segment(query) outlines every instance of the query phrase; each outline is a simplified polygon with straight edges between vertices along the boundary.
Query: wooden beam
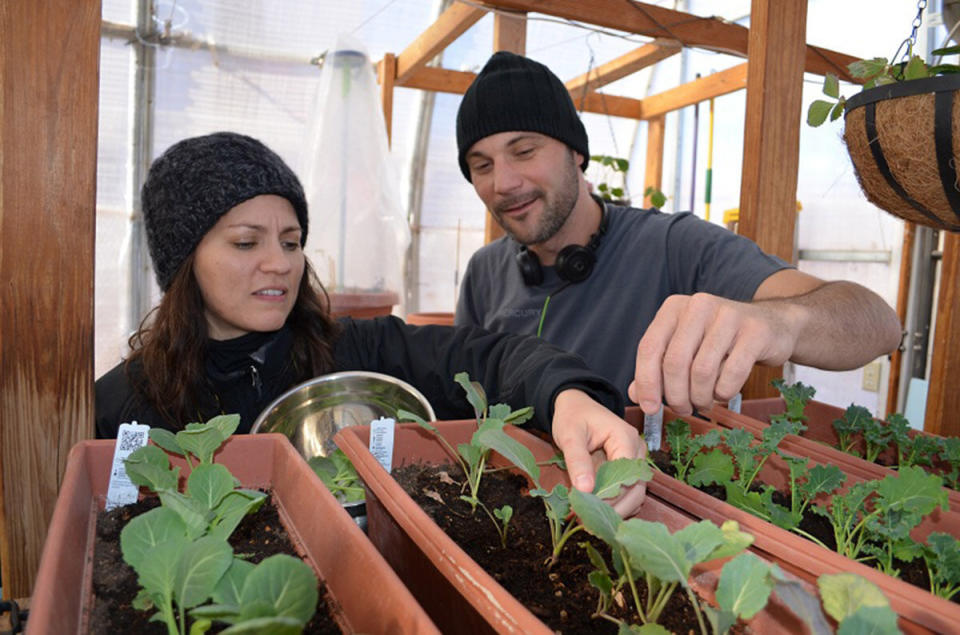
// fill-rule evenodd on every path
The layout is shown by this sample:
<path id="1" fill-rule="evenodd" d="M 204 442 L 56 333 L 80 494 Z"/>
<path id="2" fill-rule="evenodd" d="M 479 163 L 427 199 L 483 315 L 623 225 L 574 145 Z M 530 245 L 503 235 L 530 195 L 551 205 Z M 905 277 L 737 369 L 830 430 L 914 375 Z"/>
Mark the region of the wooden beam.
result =
<path id="1" fill-rule="evenodd" d="M 905 220 L 903 232 L 896 310 L 901 325 L 905 324 L 909 297 L 910 284 L 909 284 L 912 271 L 912 257 L 916 231 L 916 224 Z M 886 409 L 883 414 L 887 415 L 896 412 L 901 374 L 902 353 L 899 347 L 890 355 L 890 370 L 888 384 Z"/>
<path id="2" fill-rule="evenodd" d="M 520 55 L 526 55 L 527 18 L 525 13 L 518 13 L 514 15 L 508 15 L 501 12 L 494 13 L 493 46 L 493 51 L 508 51 Z"/>
<path id="3" fill-rule="evenodd" d="M 488 12 L 484 9 L 478 8 L 459 2 L 454 2 L 412 43 L 397 57 L 396 83 L 401 86 L 407 77 L 422 67 L 436 55 L 478 21 Z"/>
<path id="4" fill-rule="evenodd" d="M 0 289 L 4 290 L 0 315 L 0 478 L 0 561 L 4 598 L 29 597 L 69 449 L 79 440 L 92 436 L 94 407 L 93 374 L 94 256 L 101 7 L 100 0 L 78 0 L 54 3 L 10 0 L 0 3 L 0 155 Z"/>
<path id="5" fill-rule="evenodd" d="M 649 187 L 662 190 L 663 156 L 665 133 L 665 115 L 657 117 L 647 120 L 647 146 L 644 177 L 644 192 Z M 649 196 L 644 196 L 643 206 L 648 209 L 652 204 Z"/>
<path id="6" fill-rule="evenodd" d="M 391 145 L 392 135 L 392 112 L 395 80 L 397 71 L 397 57 L 392 53 L 385 53 L 384 58 L 377 64 L 378 78 L 380 86 L 380 97 L 388 144 Z"/>
<path id="7" fill-rule="evenodd" d="M 748 55 L 748 29 L 740 25 L 723 21 L 717 18 L 700 16 L 637 1 L 626 3 L 622 0 L 593 0 L 586 2 L 579 0 L 479 0 L 478 4 L 488 7 L 540 13 L 650 37 L 675 39 L 685 46 L 705 49 L 744 57 Z M 805 51 L 800 64 L 808 72 L 822 75 L 828 72 L 835 73 L 842 79 L 853 81 L 846 68 L 849 63 L 859 58 L 819 47 L 805 45 Z"/>
<path id="8" fill-rule="evenodd" d="M 632 74 L 680 52 L 683 48 L 677 40 L 659 39 L 599 66 L 581 75 L 566 82 L 565 85 L 572 95 L 576 95 L 595 91 L 600 88 Z"/>
<path id="9" fill-rule="evenodd" d="M 698 103 L 742 89 L 747 87 L 748 64 L 744 63 L 689 82 L 655 95 L 650 96 L 641 100 L 641 117 L 648 119 Z"/>
<path id="10" fill-rule="evenodd" d="M 501 12 L 494 13 L 493 46 L 493 51 L 508 51 L 520 55 L 526 55 L 526 38 L 527 22 L 525 13 L 519 13 L 515 15 L 507 15 Z M 503 236 L 505 232 L 496 221 L 488 209 L 485 218 L 484 240 L 486 244 Z"/>
<path id="11" fill-rule="evenodd" d="M 937 310 L 924 427 L 925 431 L 945 436 L 960 436 L 960 392 L 957 388 L 957 379 L 960 375 L 960 295 L 957 291 L 957 286 L 960 282 L 960 235 L 945 232 L 941 266 Z"/>
<path id="12" fill-rule="evenodd" d="M 793 260 L 799 151 L 799 129 L 802 118 L 802 90 L 806 27 L 806 3 L 793 0 L 752 0 L 743 161 L 739 215 L 739 233 L 753 240 L 765 251 L 789 262 Z M 756 367 L 742 390 L 745 399 L 776 395 L 769 381 L 782 375 L 782 368 Z"/>

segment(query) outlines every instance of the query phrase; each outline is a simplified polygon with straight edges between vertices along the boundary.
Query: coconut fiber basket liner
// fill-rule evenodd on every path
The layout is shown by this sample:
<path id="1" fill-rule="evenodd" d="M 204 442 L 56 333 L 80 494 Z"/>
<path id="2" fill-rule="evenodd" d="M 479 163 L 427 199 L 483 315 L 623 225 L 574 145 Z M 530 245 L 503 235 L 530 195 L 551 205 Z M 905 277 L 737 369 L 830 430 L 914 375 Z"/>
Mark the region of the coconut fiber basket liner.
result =
<path id="1" fill-rule="evenodd" d="M 948 75 L 894 83 L 866 90 L 850 98 L 846 105 L 844 138 L 860 184 L 868 199 L 877 206 L 904 219 L 943 230 L 960 231 L 960 146 L 960 75 Z"/>

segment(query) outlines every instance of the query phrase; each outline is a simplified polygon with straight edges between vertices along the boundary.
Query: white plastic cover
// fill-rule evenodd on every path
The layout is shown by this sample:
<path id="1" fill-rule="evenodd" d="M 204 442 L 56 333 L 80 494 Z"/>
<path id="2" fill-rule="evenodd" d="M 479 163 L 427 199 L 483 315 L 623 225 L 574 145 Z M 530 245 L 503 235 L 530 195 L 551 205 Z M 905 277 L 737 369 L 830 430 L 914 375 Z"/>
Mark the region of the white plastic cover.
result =
<path id="1" fill-rule="evenodd" d="M 326 53 L 312 113 L 306 147 L 304 185 L 310 209 L 310 224 L 306 251 L 321 280 L 330 292 L 393 292 L 403 298 L 403 263 L 410 236 L 409 228 L 399 196 L 398 177 L 390 159 L 378 87 L 371 62 L 364 46 L 352 36 L 339 35 L 334 48 Z"/>

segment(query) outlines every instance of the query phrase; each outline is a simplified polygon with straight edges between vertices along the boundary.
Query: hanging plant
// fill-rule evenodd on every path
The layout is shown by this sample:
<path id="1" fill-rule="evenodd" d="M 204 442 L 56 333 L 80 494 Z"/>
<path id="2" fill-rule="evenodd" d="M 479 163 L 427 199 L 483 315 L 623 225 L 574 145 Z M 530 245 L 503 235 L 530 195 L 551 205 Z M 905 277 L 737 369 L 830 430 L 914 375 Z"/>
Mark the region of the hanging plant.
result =
<path id="1" fill-rule="evenodd" d="M 827 120 L 833 121 L 844 115 L 844 138 L 859 182 L 868 200 L 882 209 L 906 220 L 944 230 L 960 231 L 960 175 L 956 172 L 960 161 L 960 99 L 955 98 L 960 88 L 960 66 L 951 64 L 929 65 L 912 51 L 925 2 L 921 1 L 911 36 L 906 40 L 907 52 L 901 63 L 893 63 L 881 58 L 856 61 L 847 66 L 851 75 L 864 82 L 864 90 L 848 99 L 840 94 L 838 77 L 831 74 L 826 75 L 823 91 L 830 100 L 816 100 L 809 106 L 807 124 L 818 127 Z M 960 52 L 959 46 L 939 49 L 932 53 L 941 56 Z"/>

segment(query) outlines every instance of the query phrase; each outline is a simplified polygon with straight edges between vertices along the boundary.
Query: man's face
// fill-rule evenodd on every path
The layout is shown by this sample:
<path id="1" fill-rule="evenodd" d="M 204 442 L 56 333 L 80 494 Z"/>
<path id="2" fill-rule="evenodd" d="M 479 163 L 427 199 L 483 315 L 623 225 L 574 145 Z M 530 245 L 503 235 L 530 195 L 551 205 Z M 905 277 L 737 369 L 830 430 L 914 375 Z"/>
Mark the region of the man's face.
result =
<path id="1" fill-rule="evenodd" d="M 577 202 L 580 176 L 578 164 L 583 158 L 563 143 L 551 137 L 533 132 L 502 132 L 485 137 L 472 146 L 465 157 L 475 190 L 500 225 L 509 236 L 521 244 L 536 245 L 546 242 L 562 228 Z"/>

